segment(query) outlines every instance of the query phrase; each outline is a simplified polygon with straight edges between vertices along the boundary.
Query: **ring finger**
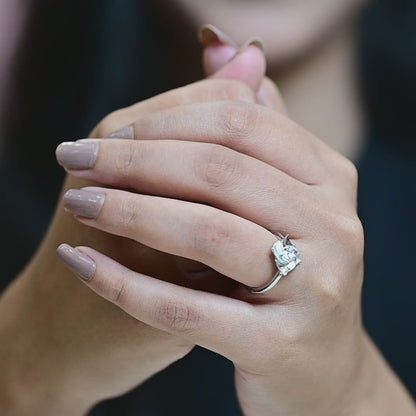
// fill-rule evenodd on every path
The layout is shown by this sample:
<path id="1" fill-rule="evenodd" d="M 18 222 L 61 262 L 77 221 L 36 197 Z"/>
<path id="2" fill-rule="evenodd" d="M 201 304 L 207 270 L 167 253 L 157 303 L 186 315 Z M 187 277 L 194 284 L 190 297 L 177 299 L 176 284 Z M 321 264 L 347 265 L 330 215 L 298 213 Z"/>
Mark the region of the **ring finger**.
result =
<path id="1" fill-rule="evenodd" d="M 70 190 L 65 194 L 64 201 L 66 209 L 73 213 L 80 222 L 107 232 L 133 239 L 148 246 L 165 252 L 199 261 L 213 268 L 222 274 L 250 287 L 257 287 L 267 284 L 277 272 L 270 249 L 277 237 L 259 225 L 237 216 L 205 205 L 165 198 L 133 194 L 129 192 L 95 187 L 78 190 Z"/>

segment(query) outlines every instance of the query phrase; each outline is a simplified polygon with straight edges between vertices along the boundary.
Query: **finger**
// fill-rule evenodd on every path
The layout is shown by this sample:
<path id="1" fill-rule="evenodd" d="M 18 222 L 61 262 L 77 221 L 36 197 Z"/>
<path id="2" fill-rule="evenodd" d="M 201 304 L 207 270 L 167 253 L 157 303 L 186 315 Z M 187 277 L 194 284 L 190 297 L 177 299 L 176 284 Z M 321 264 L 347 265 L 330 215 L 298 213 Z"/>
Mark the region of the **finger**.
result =
<path id="1" fill-rule="evenodd" d="M 203 102 L 231 100 L 255 103 L 256 97 L 252 89 L 246 84 L 238 80 L 210 79 L 196 82 L 187 86 L 170 91 L 140 102 L 128 107 L 113 112 L 104 118 L 91 133 L 90 137 L 105 137 L 134 138 L 134 131 L 131 135 L 131 127 L 129 130 L 129 125 L 142 115 L 168 109 L 177 106 Z M 116 136 L 121 129 L 123 136 Z"/>
<path id="2" fill-rule="evenodd" d="M 307 184 L 318 185 L 336 179 L 343 180 L 340 176 L 333 177 L 337 172 L 336 166 L 343 166 L 342 157 L 327 145 L 307 131 L 286 117 L 276 112 L 261 106 L 238 102 L 224 101 L 202 103 L 189 106 L 181 106 L 158 112 L 139 116 L 133 124 L 136 139 L 145 140 L 167 140 L 172 139 L 219 144 L 251 156 L 280 169 L 294 178 Z"/>
<path id="3" fill-rule="evenodd" d="M 213 75 L 215 78 L 215 72 L 221 70 L 235 55 L 239 49 L 234 41 L 227 35 L 213 25 L 203 25 L 199 32 L 199 38 L 201 43 L 204 47 L 203 56 L 203 68 L 207 76 Z M 257 92 L 258 103 L 287 115 L 288 114 L 282 98 L 275 84 L 268 78 L 264 77 L 258 85 Z M 260 48 L 264 53 L 264 48 L 261 42 L 257 39 L 252 39 L 245 43 L 248 45 L 252 43 Z M 244 44 L 240 51 L 246 49 Z M 234 78 L 231 71 L 231 78 Z M 233 66 L 238 68 L 238 64 Z"/>
<path id="4" fill-rule="evenodd" d="M 58 249 L 58 254 L 61 260 L 74 272 L 81 278 L 84 283 L 99 295 L 113 303 L 138 320 L 156 328 L 181 337 L 225 356 L 235 362 L 242 361 L 246 358 L 246 347 L 248 334 L 254 334 L 258 327 L 259 317 L 255 307 L 245 302 L 179 286 L 152 278 L 142 274 L 133 272 L 111 259 L 88 247 L 78 247 L 74 249 L 64 243 Z M 265 327 L 272 320 L 264 320 Z"/>
<path id="5" fill-rule="evenodd" d="M 323 209 L 322 204 L 311 188 L 263 162 L 225 147 L 211 144 L 179 141 L 123 141 L 122 140 L 99 140 L 98 154 L 93 168 L 84 170 L 69 170 L 73 175 L 113 187 L 133 190 L 137 192 L 209 204 L 218 208 L 243 217 L 271 230 L 285 232 L 298 236 L 307 234 L 311 229 L 315 209 Z M 98 145 L 89 141 L 85 143 L 66 144 L 60 145 L 64 148 Z M 305 207 L 311 207 L 308 211 Z"/>
<path id="6" fill-rule="evenodd" d="M 203 52 L 203 68 L 206 75 L 215 78 L 215 72 L 222 68 L 225 65 L 234 57 L 237 52 L 238 48 L 230 46 L 219 44 L 211 45 L 205 48 Z"/>
<path id="7" fill-rule="evenodd" d="M 255 89 L 258 103 L 264 106 L 275 110 L 285 115 L 288 115 L 288 111 L 281 95 L 275 83 L 268 78 L 263 76 L 261 80 L 257 77 L 264 74 L 264 69 L 261 65 L 261 61 L 257 61 L 259 68 L 258 72 L 252 69 L 253 62 L 249 61 L 251 72 L 244 75 L 252 78 L 242 80 Z M 234 48 L 226 45 L 217 44 L 207 47 L 204 51 L 204 66 L 205 72 L 209 74 L 213 72 L 218 71 L 212 75 L 213 78 L 224 77 L 233 79 L 241 73 L 241 65 L 247 64 L 247 59 L 241 63 L 241 59 L 234 63 L 228 69 L 228 63 L 231 58 L 230 56 Z M 225 70 L 229 73 L 224 74 Z M 225 66 L 225 69 L 221 69 Z"/>
<path id="8" fill-rule="evenodd" d="M 210 24 L 205 24 L 200 27 L 198 34 L 199 41 L 204 48 L 203 53 L 203 68 L 206 75 L 211 76 L 217 71 L 227 64 L 236 53 L 239 48 L 237 44 L 233 39 L 218 28 Z"/>
<path id="9" fill-rule="evenodd" d="M 222 79 L 220 78 L 239 80 L 249 85 L 253 91 L 257 91 L 265 75 L 266 66 L 266 62 L 263 50 L 261 49 L 261 45 L 257 40 L 252 40 L 247 46 L 245 45 L 223 66 L 216 71 L 212 76 L 214 78 Z M 209 59 L 213 59 L 212 55 L 219 52 L 217 47 L 213 49 L 211 48 L 206 49 L 204 53 L 204 58 L 205 66 L 208 66 Z M 212 61 L 209 65 L 213 66 Z"/>
<path id="10" fill-rule="evenodd" d="M 288 110 L 281 94 L 278 88 L 274 82 L 269 78 L 265 76 L 262 81 L 258 90 L 257 91 L 257 99 L 258 103 L 264 106 L 275 110 L 286 116 L 290 115 L 289 114 Z"/>
<path id="11" fill-rule="evenodd" d="M 271 251 L 271 248 L 277 237 L 259 225 L 232 214 L 204 205 L 171 199 L 135 194 L 123 191 L 93 187 L 67 191 L 64 197 L 65 208 L 73 214 L 80 222 L 109 233 L 132 239 L 149 247 L 171 254 L 192 259 L 207 265 L 222 274 L 247 286 L 258 287 L 272 280 L 276 270 Z"/>
<path id="12" fill-rule="evenodd" d="M 251 38 L 240 47 L 227 35 L 219 29 L 212 25 L 203 25 L 200 29 L 198 34 L 200 42 L 204 46 L 203 57 L 203 67 L 206 75 L 215 78 L 235 79 L 243 81 L 255 91 L 259 88 L 265 74 L 266 64 L 264 53 L 264 47 L 261 40 L 257 38 Z"/>

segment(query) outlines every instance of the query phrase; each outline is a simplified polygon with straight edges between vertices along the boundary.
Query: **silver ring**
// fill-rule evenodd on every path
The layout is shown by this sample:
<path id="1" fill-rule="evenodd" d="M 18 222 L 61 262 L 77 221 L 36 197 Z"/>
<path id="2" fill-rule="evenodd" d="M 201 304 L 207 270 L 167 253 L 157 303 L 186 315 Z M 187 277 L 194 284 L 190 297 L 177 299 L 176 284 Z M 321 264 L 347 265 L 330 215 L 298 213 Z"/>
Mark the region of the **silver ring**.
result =
<path id="1" fill-rule="evenodd" d="M 301 262 L 298 250 L 293 242 L 289 239 L 289 235 L 284 236 L 278 232 L 277 237 L 279 238 L 272 246 L 271 250 L 275 258 L 275 263 L 278 269 L 278 271 L 270 282 L 266 286 L 258 287 L 249 287 L 249 292 L 256 294 L 264 293 L 270 290 L 279 282 L 282 277 L 287 275 L 291 271 Z"/>

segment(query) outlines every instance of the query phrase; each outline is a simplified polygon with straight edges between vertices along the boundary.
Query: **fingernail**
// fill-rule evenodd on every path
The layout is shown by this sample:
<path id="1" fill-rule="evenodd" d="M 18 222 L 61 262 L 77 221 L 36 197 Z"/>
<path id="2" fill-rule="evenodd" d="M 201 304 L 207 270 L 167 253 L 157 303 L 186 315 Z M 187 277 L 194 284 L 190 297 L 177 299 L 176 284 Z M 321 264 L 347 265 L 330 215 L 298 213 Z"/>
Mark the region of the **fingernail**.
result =
<path id="1" fill-rule="evenodd" d="M 57 254 L 63 263 L 76 274 L 84 280 L 88 281 L 92 278 L 95 272 L 96 268 L 96 264 L 94 260 L 82 253 L 78 250 L 72 247 L 67 244 L 61 244 L 57 249 Z"/>
<path id="2" fill-rule="evenodd" d="M 127 125 L 110 133 L 105 136 L 105 138 L 110 138 L 129 139 L 134 140 L 134 129 L 132 125 Z"/>
<path id="3" fill-rule="evenodd" d="M 245 51 L 248 47 L 252 45 L 256 47 L 261 50 L 262 53 L 265 54 L 264 44 L 260 38 L 250 38 L 250 39 L 237 49 L 237 51 L 229 58 L 228 63 L 232 61 Z"/>
<path id="4" fill-rule="evenodd" d="M 66 192 L 63 198 L 64 204 L 65 209 L 75 215 L 83 217 L 92 219 L 97 218 L 102 207 L 105 199 L 105 194 L 101 192 L 94 191 L 83 189 L 71 189 Z"/>
<path id="5" fill-rule="evenodd" d="M 265 49 L 263 40 L 261 38 L 257 37 L 255 37 L 248 39 L 243 45 L 242 44 L 236 53 L 241 52 L 245 50 L 250 46 L 252 45 L 255 46 L 260 49 L 263 53 L 264 54 L 265 53 Z"/>
<path id="6" fill-rule="evenodd" d="M 205 24 L 200 27 L 198 34 L 198 38 L 201 44 L 205 47 L 211 46 L 217 43 L 226 45 L 231 46 L 237 49 L 238 45 L 227 35 L 222 31 L 214 26 L 210 24 Z"/>
<path id="7" fill-rule="evenodd" d="M 87 169 L 92 168 L 94 164 L 97 157 L 98 151 L 98 143 L 90 142 L 64 142 L 59 145 L 56 150 L 56 156 L 58 163 L 62 166 L 73 169 Z"/>

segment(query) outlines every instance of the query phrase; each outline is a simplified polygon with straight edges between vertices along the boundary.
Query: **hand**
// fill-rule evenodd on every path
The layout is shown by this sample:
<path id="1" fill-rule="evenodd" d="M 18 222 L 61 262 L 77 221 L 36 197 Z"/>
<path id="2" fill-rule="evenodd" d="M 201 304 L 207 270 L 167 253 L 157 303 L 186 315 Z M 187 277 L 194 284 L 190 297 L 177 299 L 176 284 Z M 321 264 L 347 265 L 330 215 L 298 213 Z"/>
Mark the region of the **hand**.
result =
<path id="1" fill-rule="evenodd" d="M 136 140 L 124 141 L 109 139 L 84 142 L 98 156 L 91 165 L 71 172 L 75 176 L 136 192 L 94 187 L 66 194 L 66 204 L 80 222 L 107 232 L 133 239 L 154 249 L 200 261 L 239 284 L 231 296 L 205 293 L 158 280 L 132 271 L 89 248 L 78 248 L 77 254 L 95 266 L 84 274 L 88 286 L 126 311 L 140 321 L 220 353 L 234 362 L 236 370 L 236 385 L 242 408 L 247 415 L 302 414 L 334 415 L 343 413 L 357 402 L 363 382 L 363 366 L 368 348 L 360 317 L 360 297 L 363 267 L 363 233 L 356 212 L 356 170 L 352 164 L 281 113 L 250 102 L 227 100 L 176 106 L 136 117 L 133 127 Z M 303 262 L 269 292 L 263 295 L 252 295 L 246 287 L 259 287 L 270 281 L 276 270 L 270 252 L 277 232 L 288 233 L 299 249 Z M 99 198 L 99 204 L 89 205 L 93 198 Z"/>
<path id="2" fill-rule="evenodd" d="M 257 93 L 259 102 L 271 104 L 281 115 L 254 104 L 231 101 L 178 106 L 138 117 L 132 125 L 137 141 L 123 142 L 112 140 L 89 142 L 99 155 L 87 169 L 71 170 L 72 174 L 122 188 L 128 183 L 131 190 L 144 193 L 139 195 L 109 189 L 91 188 L 66 194 L 67 205 L 82 223 L 134 239 L 155 248 L 203 262 L 236 281 L 238 285 L 231 296 L 205 293 L 158 280 L 130 270 L 96 251 L 86 247 L 78 248 L 69 263 L 84 277 L 87 285 L 141 321 L 224 355 L 235 363 L 237 391 L 246 415 L 310 415 L 365 415 L 416 414 L 412 401 L 366 336 L 361 324 L 360 303 L 363 240 L 361 226 L 355 212 L 356 172 L 353 165 L 285 117 L 285 111 L 274 87 L 267 80 L 262 82 Z M 289 233 L 300 249 L 302 263 L 267 294 L 253 295 L 246 286 L 263 286 L 276 273 L 269 250 L 278 231 Z M 80 261 L 89 267 L 78 268 Z M 88 204 L 95 199 L 99 204 Z"/>
<path id="3" fill-rule="evenodd" d="M 215 274 L 208 270 L 205 277 L 197 280 L 189 280 L 184 265 L 179 259 L 120 238 L 86 228 L 64 213 L 60 205 L 46 237 L 38 253 L 28 268 L 3 296 L 0 305 L 2 319 L 0 323 L 1 337 L 11 342 L 2 343 L 1 360 L 4 383 L 0 380 L 2 390 L 0 401 L 1 409 L 15 398 L 13 406 L 17 403 L 23 413 L 35 409 L 40 414 L 79 414 L 98 401 L 124 392 L 187 353 L 192 348 L 193 343 L 138 322 L 88 290 L 71 276 L 69 271 L 56 258 L 55 252 L 57 245 L 63 241 L 90 244 L 106 253 L 110 254 L 133 269 L 182 284 L 219 292 L 228 290 L 229 284 L 222 279 L 216 282 L 207 278 Z M 173 91 L 123 110 L 119 110 L 105 119 L 98 125 L 93 134 L 105 135 L 135 119 L 138 115 L 179 105 L 227 99 L 244 100 L 254 100 L 254 93 L 244 83 L 212 79 Z M 76 181 L 72 178 L 67 181 L 66 187 L 81 186 L 82 182 Z M 263 56 L 254 50 L 256 56 L 264 61 Z M 230 65 L 239 65 L 237 58 Z M 256 76 L 262 78 L 262 72 Z"/>

